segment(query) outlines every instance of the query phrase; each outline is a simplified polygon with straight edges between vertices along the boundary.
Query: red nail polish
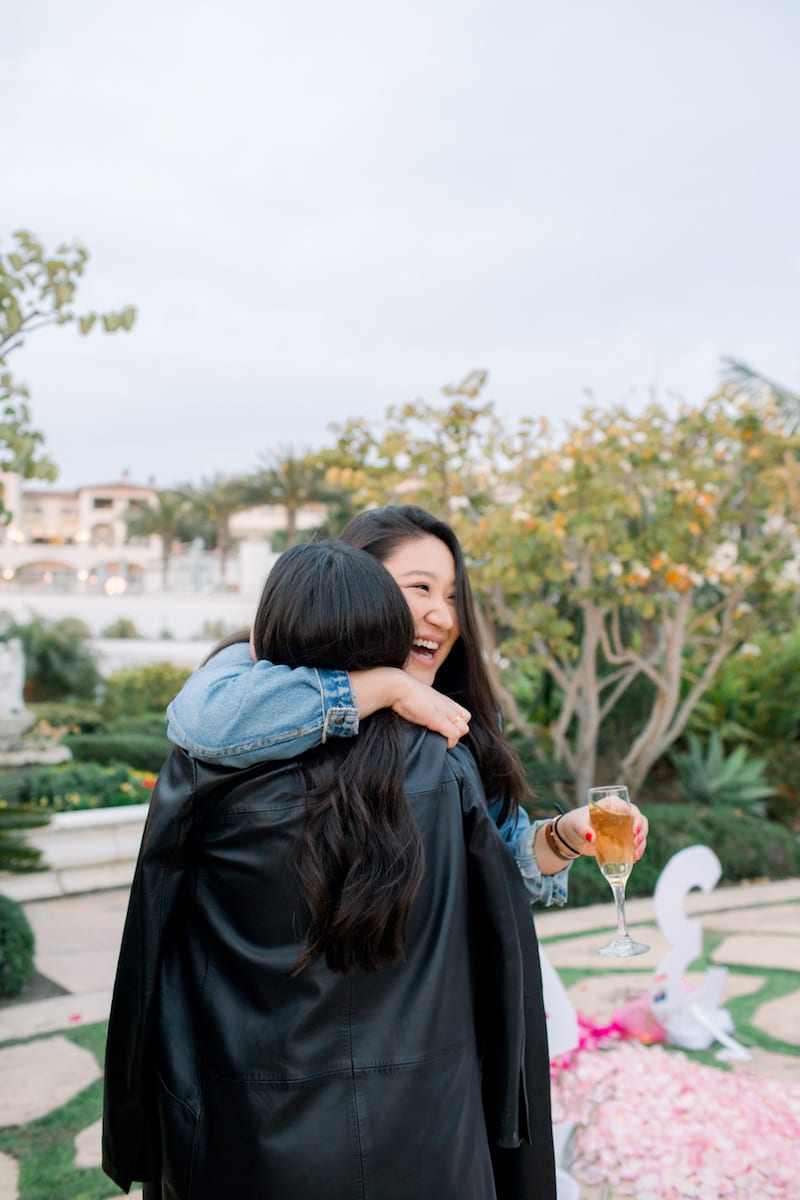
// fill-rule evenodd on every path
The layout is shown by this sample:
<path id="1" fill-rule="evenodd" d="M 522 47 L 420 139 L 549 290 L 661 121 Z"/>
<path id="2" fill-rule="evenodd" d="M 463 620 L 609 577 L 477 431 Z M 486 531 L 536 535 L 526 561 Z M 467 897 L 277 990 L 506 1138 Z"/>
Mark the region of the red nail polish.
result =
<path id="1" fill-rule="evenodd" d="M 585 840 L 590 843 L 594 840 L 594 836 L 592 831 L 587 831 L 585 834 Z"/>
<path id="2" fill-rule="evenodd" d="M 641 831 L 641 826 L 638 826 L 634 828 L 634 833 L 638 835 Z"/>

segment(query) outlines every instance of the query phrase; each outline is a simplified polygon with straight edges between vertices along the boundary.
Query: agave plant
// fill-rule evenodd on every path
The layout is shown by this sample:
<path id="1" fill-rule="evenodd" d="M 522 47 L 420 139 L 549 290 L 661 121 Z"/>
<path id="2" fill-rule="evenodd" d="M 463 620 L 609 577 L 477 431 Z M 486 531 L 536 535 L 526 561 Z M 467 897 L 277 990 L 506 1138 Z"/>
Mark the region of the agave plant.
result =
<path id="1" fill-rule="evenodd" d="M 704 747 L 695 734 L 688 735 L 688 753 L 674 755 L 672 760 L 679 773 L 682 794 L 689 800 L 713 806 L 736 806 L 748 809 L 752 815 L 765 815 L 763 801 L 775 793 L 765 778 L 766 761 L 759 758 L 749 757 L 745 746 L 739 745 L 727 756 L 721 739 L 717 731 L 712 731 Z"/>

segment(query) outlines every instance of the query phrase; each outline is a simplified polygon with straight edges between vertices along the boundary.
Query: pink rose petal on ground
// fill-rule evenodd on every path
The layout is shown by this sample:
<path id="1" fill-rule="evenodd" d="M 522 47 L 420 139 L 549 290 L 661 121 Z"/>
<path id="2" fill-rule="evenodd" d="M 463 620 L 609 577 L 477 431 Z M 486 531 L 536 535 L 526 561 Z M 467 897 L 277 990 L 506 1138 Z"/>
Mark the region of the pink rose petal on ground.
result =
<path id="1" fill-rule="evenodd" d="M 554 1119 L 570 1119 L 577 1125 L 573 1136 L 571 1173 L 588 1184 L 610 1183 L 623 1195 L 634 1195 L 641 1200 L 651 1193 L 659 1200 L 762 1200 L 772 1197 L 783 1200 L 800 1193 L 800 1085 L 743 1074 L 732 1074 L 693 1062 L 682 1054 L 636 1044 L 615 1042 L 608 1049 L 588 1049 L 575 1053 L 553 1080 Z"/>

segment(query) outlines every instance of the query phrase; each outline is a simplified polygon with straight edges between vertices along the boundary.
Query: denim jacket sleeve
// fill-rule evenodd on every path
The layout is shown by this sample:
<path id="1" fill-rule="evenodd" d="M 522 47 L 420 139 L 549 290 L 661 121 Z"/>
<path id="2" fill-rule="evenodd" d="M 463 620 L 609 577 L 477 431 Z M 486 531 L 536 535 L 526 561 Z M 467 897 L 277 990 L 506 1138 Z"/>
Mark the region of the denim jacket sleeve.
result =
<path id="1" fill-rule="evenodd" d="M 531 822 L 527 814 L 522 808 L 518 808 L 517 814 L 509 817 L 498 829 L 505 842 L 509 845 L 520 871 L 531 901 L 547 906 L 564 906 L 568 897 L 568 876 L 571 863 L 552 876 L 542 875 L 537 861 L 533 844 L 536 833 L 544 821 Z M 489 805 L 489 810 L 496 821 L 501 803 L 496 802 Z"/>
<path id="2" fill-rule="evenodd" d="M 192 675 L 167 709 L 168 737 L 195 758 L 234 767 L 247 767 L 260 762 L 294 757 L 332 737 L 352 736 L 358 732 L 359 716 L 347 672 L 304 668 L 292 669 L 265 661 L 252 662 L 247 643 L 226 647 Z"/>

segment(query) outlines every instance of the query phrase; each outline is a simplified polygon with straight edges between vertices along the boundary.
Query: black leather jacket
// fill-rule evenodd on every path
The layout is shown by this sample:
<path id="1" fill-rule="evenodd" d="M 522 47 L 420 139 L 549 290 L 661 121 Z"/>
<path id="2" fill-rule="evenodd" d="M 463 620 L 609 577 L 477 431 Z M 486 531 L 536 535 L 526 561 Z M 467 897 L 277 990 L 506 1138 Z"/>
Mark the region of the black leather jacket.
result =
<path id="1" fill-rule="evenodd" d="M 302 773 L 294 763 L 235 771 L 202 763 L 175 749 L 165 763 L 153 796 L 131 893 L 114 992 L 107 1047 L 103 1140 L 103 1169 L 127 1192 L 133 1180 L 144 1180 L 147 1200 L 507 1200 L 555 1200 L 549 1097 L 549 1068 L 537 946 L 525 886 L 488 813 L 473 759 L 461 748 L 448 752 L 443 738 L 409 725 L 406 790 L 425 845 L 426 872 L 410 918 L 405 961 L 373 973 L 335 974 L 319 959 L 294 980 L 288 974 L 304 943 L 303 909 L 291 857 L 305 817 Z"/>

